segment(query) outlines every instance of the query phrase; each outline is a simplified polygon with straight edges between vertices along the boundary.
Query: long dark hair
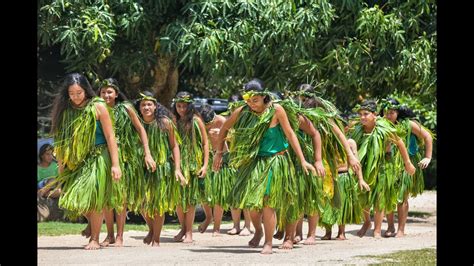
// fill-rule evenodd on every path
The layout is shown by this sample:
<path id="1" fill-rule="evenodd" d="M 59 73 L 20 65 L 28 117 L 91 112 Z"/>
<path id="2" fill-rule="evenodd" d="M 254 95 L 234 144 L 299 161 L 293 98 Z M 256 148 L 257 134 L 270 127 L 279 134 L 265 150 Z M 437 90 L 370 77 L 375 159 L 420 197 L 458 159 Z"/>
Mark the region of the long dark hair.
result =
<path id="1" fill-rule="evenodd" d="M 325 110 L 323 103 L 316 97 L 314 96 L 315 94 L 315 90 L 313 86 L 309 84 L 301 84 L 297 87 L 297 91 L 303 92 L 308 94 L 309 95 L 314 95 L 310 97 L 309 96 L 305 96 L 305 98 L 306 98 L 302 104 L 304 108 L 314 108 L 319 107 L 324 109 Z"/>
<path id="2" fill-rule="evenodd" d="M 78 84 L 85 91 L 85 95 L 86 99 L 90 99 L 96 96 L 95 92 L 93 91 L 92 87 L 86 77 L 81 74 L 77 73 L 73 73 L 66 75 L 58 90 L 58 94 L 55 99 L 52 111 L 52 127 L 51 132 L 55 133 L 58 128 L 62 113 L 68 107 L 69 103 L 69 95 L 68 90 L 71 85 Z"/>
<path id="3" fill-rule="evenodd" d="M 103 81 L 99 86 L 99 87 L 96 92 L 99 97 L 100 95 L 101 89 L 105 87 L 112 87 L 116 92 L 118 96 L 116 99 L 116 102 L 120 102 L 127 101 L 128 99 L 125 95 L 119 88 L 118 81 L 114 78 L 108 78 L 104 80 Z"/>
<path id="4" fill-rule="evenodd" d="M 169 118 L 170 120 L 174 120 L 174 117 L 170 110 L 163 105 L 157 101 L 152 101 L 154 102 L 156 107 L 154 115 L 157 123 L 160 129 L 164 131 L 167 130 L 167 129 L 163 121 L 163 118 Z M 143 99 L 140 99 L 136 100 L 134 105 L 136 110 L 138 110 L 139 115 L 143 120 L 143 117 L 140 110 L 140 104 L 142 100 Z M 152 93 L 148 91 L 144 91 L 143 94 L 147 96 L 153 97 Z"/>
<path id="5" fill-rule="evenodd" d="M 408 106 L 400 104 L 401 103 L 397 100 L 393 98 L 388 98 L 387 97 L 386 102 L 398 108 L 394 109 L 398 111 L 397 120 L 398 121 L 408 118 L 411 119 L 416 117 L 416 116 L 412 109 L 408 108 Z M 385 107 L 386 106 L 382 105 L 380 116 L 384 116 Z"/>
<path id="6" fill-rule="evenodd" d="M 209 104 L 203 104 L 198 110 L 200 114 L 203 119 L 204 123 L 206 124 L 210 122 L 215 118 L 216 114 L 215 112 Z"/>
<path id="7" fill-rule="evenodd" d="M 184 129 L 185 133 L 188 134 L 190 133 L 193 125 L 193 116 L 195 115 L 199 117 L 201 117 L 199 113 L 197 111 L 193 103 L 189 102 L 187 107 L 185 116 L 181 117 L 177 111 L 176 106 L 176 102 L 181 98 L 188 98 L 192 99 L 193 95 L 191 93 L 184 91 L 182 91 L 177 93 L 175 99 L 179 99 L 178 100 L 173 102 L 172 107 L 172 112 L 173 114 L 176 118 L 176 123 L 178 127 Z"/>
<path id="8" fill-rule="evenodd" d="M 263 92 L 265 91 L 265 89 L 263 81 L 257 78 L 254 78 L 244 85 L 244 92 L 250 91 Z M 264 100 L 265 105 L 271 101 L 271 99 L 269 95 L 265 95 Z"/>

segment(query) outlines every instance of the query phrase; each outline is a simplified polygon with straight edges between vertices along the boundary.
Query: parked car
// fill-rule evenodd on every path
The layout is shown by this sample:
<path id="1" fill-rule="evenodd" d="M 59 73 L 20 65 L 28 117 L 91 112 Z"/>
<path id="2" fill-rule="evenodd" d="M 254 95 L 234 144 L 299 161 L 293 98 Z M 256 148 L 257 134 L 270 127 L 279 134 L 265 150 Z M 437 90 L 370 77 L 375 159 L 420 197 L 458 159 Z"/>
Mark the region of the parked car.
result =
<path id="1" fill-rule="evenodd" d="M 218 114 L 224 112 L 228 110 L 228 100 L 224 99 L 214 98 L 194 98 L 194 104 L 196 108 L 198 108 L 202 105 L 207 103 L 208 104 L 211 106 L 214 111 Z"/>

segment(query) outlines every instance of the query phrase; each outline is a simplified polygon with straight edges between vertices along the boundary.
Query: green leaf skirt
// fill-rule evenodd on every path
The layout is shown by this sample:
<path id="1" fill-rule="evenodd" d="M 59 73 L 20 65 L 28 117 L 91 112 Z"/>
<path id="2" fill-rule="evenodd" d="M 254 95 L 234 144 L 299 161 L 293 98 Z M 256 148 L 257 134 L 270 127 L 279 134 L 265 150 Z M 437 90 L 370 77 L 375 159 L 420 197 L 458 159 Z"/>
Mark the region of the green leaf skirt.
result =
<path id="1" fill-rule="evenodd" d="M 335 194 L 339 198 L 340 202 L 340 209 L 337 224 L 360 224 L 363 220 L 363 209 L 360 203 L 359 199 L 359 195 L 360 191 L 358 182 L 354 179 L 356 178 L 348 172 L 344 173 L 340 173 L 336 179 Z"/>

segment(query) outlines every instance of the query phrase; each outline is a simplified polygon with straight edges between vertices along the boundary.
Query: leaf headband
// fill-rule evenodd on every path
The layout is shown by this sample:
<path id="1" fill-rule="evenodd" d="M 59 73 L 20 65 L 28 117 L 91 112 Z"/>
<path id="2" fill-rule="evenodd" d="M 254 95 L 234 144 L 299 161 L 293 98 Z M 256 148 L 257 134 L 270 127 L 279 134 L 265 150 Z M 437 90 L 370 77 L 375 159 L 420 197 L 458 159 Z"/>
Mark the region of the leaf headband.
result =
<path id="1" fill-rule="evenodd" d="M 192 95 L 186 95 L 178 97 L 177 97 L 172 100 L 173 103 L 181 102 L 188 103 L 193 103 L 194 101 L 191 96 Z"/>
<path id="2" fill-rule="evenodd" d="M 152 97 L 153 96 L 148 96 L 142 93 L 140 93 L 141 98 L 138 100 L 143 101 L 145 100 L 154 101 L 156 104 L 157 102 L 156 98 Z"/>
<path id="3" fill-rule="evenodd" d="M 269 92 L 265 90 L 266 91 L 261 91 L 249 90 L 251 91 L 247 91 L 242 94 L 242 98 L 246 101 L 252 97 L 257 95 L 261 96 L 265 96 L 269 95 Z"/>
<path id="4" fill-rule="evenodd" d="M 374 104 L 357 104 L 353 109 L 354 112 L 358 112 L 360 110 L 367 110 L 371 112 L 376 112 L 376 103 L 374 107 Z"/>
<path id="5" fill-rule="evenodd" d="M 108 87 L 112 87 L 113 88 L 118 92 L 119 92 L 119 90 L 118 86 L 110 82 L 110 81 L 106 79 L 101 82 L 100 83 L 100 88 Z"/>

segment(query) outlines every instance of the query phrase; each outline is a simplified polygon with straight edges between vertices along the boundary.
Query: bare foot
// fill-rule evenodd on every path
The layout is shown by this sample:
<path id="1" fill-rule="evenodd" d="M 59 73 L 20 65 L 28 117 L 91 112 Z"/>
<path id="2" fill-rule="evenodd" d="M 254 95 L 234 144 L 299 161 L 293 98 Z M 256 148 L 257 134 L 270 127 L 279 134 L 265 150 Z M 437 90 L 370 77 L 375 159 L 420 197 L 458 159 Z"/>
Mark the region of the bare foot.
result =
<path id="1" fill-rule="evenodd" d="M 357 234 L 359 237 L 363 237 L 366 234 L 367 230 L 371 228 L 371 223 L 370 221 L 368 222 L 364 222 L 363 226 L 361 228 L 357 233 Z"/>
<path id="2" fill-rule="evenodd" d="M 187 243 L 188 244 L 193 243 L 192 234 L 193 233 L 186 233 L 185 235 L 185 239 L 184 237 L 183 243 Z"/>
<path id="3" fill-rule="evenodd" d="M 215 237 L 221 237 L 222 236 L 220 232 L 220 230 L 216 230 L 218 231 L 213 231 L 213 232 L 212 236 Z"/>
<path id="4" fill-rule="evenodd" d="M 273 238 L 280 240 L 283 239 L 284 235 L 284 231 L 279 231 L 273 235 Z"/>
<path id="5" fill-rule="evenodd" d="M 113 236 L 107 236 L 104 240 L 104 241 L 100 243 L 100 246 L 105 247 L 109 246 L 109 244 L 114 244 L 115 242 L 115 237 Z"/>
<path id="6" fill-rule="evenodd" d="M 157 241 L 153 240 L 151 244 L 152 247 L 159 247 L 160 245 L 159 241 Z"/>
<path id="7" fill-rule="evenodd" d="M 344 233 L 340 233 L 342 234 L 338 234 L 336 238 L 338 240 L 347 240 L 347 238 L 346 238 Z"/>
<path id="8" fill-rule="evenodd" d="M 316 236 L 308 236 L 306 240 L 305 240 L 303 244 L 306 245 L 314 245 L 316 244 L 315 237 Z"/>
<path id="9" fill-rule="evenodd" d="M 245 227 L 240 231 L 239 236 L 248 236 L 253 233 L 246 227 Z"/>
<path id="10" fill-rule="evenodd" d="M 396 234 L 395 236 L 396 238 L 403 237 L 405 236 L 404 232 L 399 230 Z"/>
<path id="11" fill-rule="evenodd" d="M 95 250 L 100 249 L 101 246 L 100 245 L 97 240 L 92 240 L 83 248 L 86 250 Z"/>
<path id="12" fill-rule="evenodd" d="M 178 234 L 174 236 L 174 241 L 178 242 L 182 242 L 183 240 L 183 238 L 185 234 L 185 230 L 183 229 L 182 228 Z"/>
<path id="13" fill-rule="evenodd" d="M 385 232 L 383 236 L 386 237 L 391 237 L 395 236 L 395 228 L 388 228 Z"/>
<path id="14" fill-rule="evenodd" d="M 248 242 L 248 245 L 253 248 L 255 248 L 259 246 L 260 241 L 263 236 L 263 232 L 261 233 L 255 233 L 253 238 Z"/>
<path id="15" fill-rule="evenodd" d="M 81 235 L 87 238 L 89 238 L 91 235 L 91 231 L 89 223 L 85 229 L 81 231 Z"/>
<path id="16" fill-rule="evenodd" d="M 153 232 L 151 231 L 149 231 L 147 235 L 143 240 L 143 244 L 144 243 L 148 245 L 150 244 L 152 240 Z"/>
<path id="17" fill-rule="evenodd" d="M 296 235 L 294 239 L 293 244 L 297 244 L 302 241 L 302 236 L 298 235 Z"/>
<path id="18" fill-rule="evenodd" d="M 123 245 L 123 236 L 117 236 L 116 239 L 114 246 L 118 247 L 122 247 Z"/>
<path id="19" fill-rule="evenodd" d="M 286 239 L 279 248 L 280 249 L 287 249 L 285 250 L 293 249 L 293 241 L 290 239 Z"/>
<path id="20" fill-rule="evenodd" d="M 231 235 L 235 235 L 240 233 L 241 231 L 241 230 L 234 227 L 235 228 L 230 229 L 232 230 L 227 231 L 227 234 Z"/>
<path id="21" fill-rule="evenodd" d="M 200 233 L 204 233 L 207 229 L 208 225 L 210 224 L 211 220 L 206 219 L 205 221 L 198 226 L 198 230 Z"/>
<path id="22" fill-rule="evenodd" d="M 265 243 L 262 250 L 261 250 L 260 254 L 272 254 L 272 247 L 271 243 Z"/>
<path id="23" fill-rule="evenodd" d="M 374 230 L 373 235 L 373 237 L 376 238 L 381 238 L 382 236 L 381 237 L 381 232 L 375 232 Z"/>
<path id="24" fill-rule="evenodd" d="M 323 240 L 331 240 L 332 231 L 326 231 L 326 234 L 320 239 Z"/>

